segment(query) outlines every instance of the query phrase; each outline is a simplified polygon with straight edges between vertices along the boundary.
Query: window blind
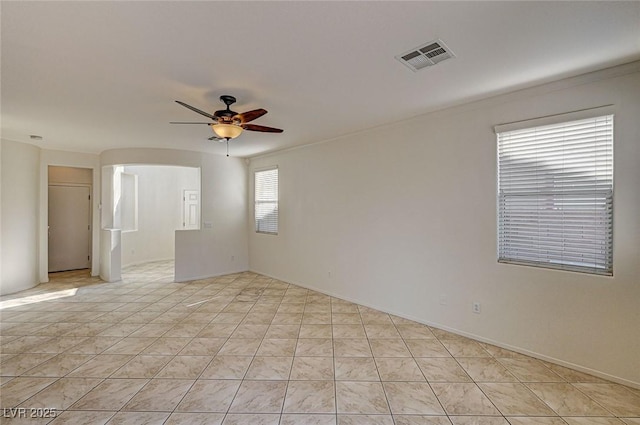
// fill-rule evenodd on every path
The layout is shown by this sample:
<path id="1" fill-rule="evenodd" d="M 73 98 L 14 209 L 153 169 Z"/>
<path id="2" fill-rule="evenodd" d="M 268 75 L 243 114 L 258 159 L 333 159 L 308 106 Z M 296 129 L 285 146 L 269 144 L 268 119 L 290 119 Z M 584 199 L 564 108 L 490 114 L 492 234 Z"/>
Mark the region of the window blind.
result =
<path id="1" fill-rule="evenodd" d="M 274 234 L 278 234 L 278 168 L 255 172 L 255 226 L 256 232 Z"/>
<path id="2" fill-rule="evenodd" d="M 610 275 L 613 269 L 612 245 L 613 173 L 613 114 L 556 124 L 497 133 L 498 156 L 498 261 Z"/>

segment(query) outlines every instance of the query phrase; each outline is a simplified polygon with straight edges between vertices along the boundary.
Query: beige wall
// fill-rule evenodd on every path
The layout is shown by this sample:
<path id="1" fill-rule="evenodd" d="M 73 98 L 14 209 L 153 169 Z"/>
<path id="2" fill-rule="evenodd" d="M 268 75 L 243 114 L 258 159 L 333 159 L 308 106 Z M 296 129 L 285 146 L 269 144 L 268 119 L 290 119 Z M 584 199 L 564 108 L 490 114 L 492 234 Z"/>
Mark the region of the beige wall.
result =
<path id="1" fill-rule="evenodd" d="M 45 150 L 33 145 L 2 140 L 2 282 L 0 293 L 4 294 L 30 288 L 48 280 L 48 259 L 47 216 L 49 172 L 49 166 L 78 167 L 85 170 L 60 169 L 55 171 L 50 176 L 58 183 L 69 182 L 64 180 L 72 179 L 84 182 L 89 178 L 92 185 L 93 200 L 99 198 L 99 183 L 98 156 L 90 154 Z M 93 212 L 92 274 L 97 274 L 99 265 L 98 202 L 93 202 Z M 91 178 L 91 168 L 94 174 Z"/>
<path id="2" fill-rule="evenodd" d="M 59 166 L 48 166 L 48 184 L 78 184 L 93 185 L 92 169 L 87 168 L 67 167 Z"/>
<path id="3" fill-rule="evenodd" d="M 640 387 L 640 307 L 640 130 L 640 67 L 637 63 L 457 107 L 331 141 L 252 159 L 249 169 L 251 182 L 254 169 L 274 165 L 279 166 L 280 191 L 279 234 L 275 236 L 254 233 L 251 213 L 249 219 L 249 269 L 417 320 Z M 496 142 L 493 125 L 607 105 L 614 104 L 615 118 L 614 277 L 608 277 L 496 263 Z M 481 302 L 482 314 L 472 313 L 472 302 Z"/>
<path id="4" fill-rule="evenodd" d="M 2 152 L 1 157 L 2 162 L 1 169 L 1 243 L 2 247 L 1 254 L 0 294 L 12 293 L 17 291 L 35 286 L 38 282 L 38 236 L 39 180 L 40 149 L 34 145 L 2 140 L 0 148 Z"/>

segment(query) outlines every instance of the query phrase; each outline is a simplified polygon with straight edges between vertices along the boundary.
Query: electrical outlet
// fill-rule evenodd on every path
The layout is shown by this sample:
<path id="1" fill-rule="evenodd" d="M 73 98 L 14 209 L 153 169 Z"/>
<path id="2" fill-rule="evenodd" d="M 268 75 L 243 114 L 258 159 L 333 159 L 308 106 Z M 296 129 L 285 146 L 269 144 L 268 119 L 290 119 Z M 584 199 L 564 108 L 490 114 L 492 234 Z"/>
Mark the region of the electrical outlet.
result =
<path id="1" fill-rule="evenodd" d="M 442 294 L 440 295 L 439 304 L 445 306 L 447 305 L 447 299 L 446 294 Z"/>
<path id="2" fill-rule="evenodd" d="M 478 302 L 474 302 L 472 307 L 472 311 L 477 314 L 480 314 L 481 312 L 481 304 Z"/>
<path id="3" fill-rule="evenodd" d="M 232 255 L 231 257 L 231 261 L 232 263 L 235 259 L 235 256 Z"/>

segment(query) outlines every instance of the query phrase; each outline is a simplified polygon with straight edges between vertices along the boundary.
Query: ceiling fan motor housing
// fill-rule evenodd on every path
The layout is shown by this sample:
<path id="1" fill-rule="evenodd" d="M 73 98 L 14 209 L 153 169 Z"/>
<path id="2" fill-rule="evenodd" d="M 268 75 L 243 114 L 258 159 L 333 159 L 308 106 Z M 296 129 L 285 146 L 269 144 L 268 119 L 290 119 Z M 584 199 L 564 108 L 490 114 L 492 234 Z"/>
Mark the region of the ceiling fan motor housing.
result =
<path id="1" fill-rule="evenodd" d="M 231 105 L 236 102 L 236 97 L 229 95 L 223 95 L 219 98 L 228 108 L 224 110 L 217 110 L 214 114 L 217 118 L 221 118 L 223 122 L 231 122 L 233 117 L 238 113 L 229 109 Z"/>

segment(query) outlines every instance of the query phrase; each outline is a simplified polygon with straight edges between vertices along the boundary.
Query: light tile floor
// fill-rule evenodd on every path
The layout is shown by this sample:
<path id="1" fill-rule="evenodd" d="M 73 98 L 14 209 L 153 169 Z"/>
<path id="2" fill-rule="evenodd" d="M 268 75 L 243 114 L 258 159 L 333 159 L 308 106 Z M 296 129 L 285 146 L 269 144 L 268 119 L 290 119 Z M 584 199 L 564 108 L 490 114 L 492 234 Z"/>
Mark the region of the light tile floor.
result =
<path id="1" fill-rule="evenodd" d="M 157 262 L 128 268 L 119 283 L 104 283 L 83 271 L 57 274 L 48 284 L 0 299 L 1 388 L 2 423 L 103 424 L 199 424 L 420 425 L 425 424 L 482 425 L 589 425 L 640 424 L 640 390 L 629 388 L 312 291 L 252 273 L 243 273 L 185 283 L 172 283 L 173 263 Z M 10 408 L 26 408 L 25 415 L 44 416 L 48 409 L 55 409 L 57 418 L 10 419 L 21 412 Z"/>

